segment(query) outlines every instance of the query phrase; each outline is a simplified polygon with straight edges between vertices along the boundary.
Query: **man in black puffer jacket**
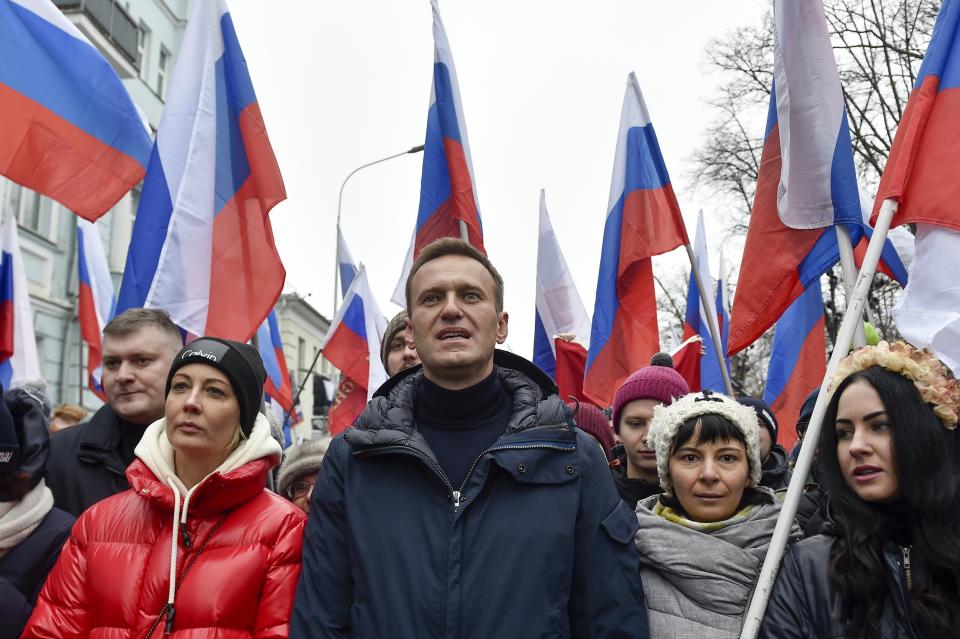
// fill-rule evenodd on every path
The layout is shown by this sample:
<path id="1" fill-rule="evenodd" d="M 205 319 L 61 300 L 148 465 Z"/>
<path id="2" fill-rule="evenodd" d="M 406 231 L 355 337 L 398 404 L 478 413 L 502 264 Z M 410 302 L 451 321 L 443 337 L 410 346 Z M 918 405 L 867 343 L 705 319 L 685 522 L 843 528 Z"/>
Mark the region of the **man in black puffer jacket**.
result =
<path id="1" fill-rule="evenodd" d="M 291 621 L 291 638 L 390 637 L 394 639 L 475 639 L 543 637 L 642 638 L 649 636 L 637 553 L 632 540 L 639 522 L 615 492 L 602 449 L 574 425 L 570 409 L 563 404 L 552 381 L 530 361 L 494 348 L 507 338 L 507 315 L 502 309 L 502 280 L 487 258 L 464 242 L 446 238 L 425 247 L 412 268 L 406 287 L 410 318 L 405 337 L 415 345 L 423 365 L 394 375 L 376 394 L 354 427 L 333 440 L 326 454 L 313 493 L 303 549 L 303 564 Z"/>

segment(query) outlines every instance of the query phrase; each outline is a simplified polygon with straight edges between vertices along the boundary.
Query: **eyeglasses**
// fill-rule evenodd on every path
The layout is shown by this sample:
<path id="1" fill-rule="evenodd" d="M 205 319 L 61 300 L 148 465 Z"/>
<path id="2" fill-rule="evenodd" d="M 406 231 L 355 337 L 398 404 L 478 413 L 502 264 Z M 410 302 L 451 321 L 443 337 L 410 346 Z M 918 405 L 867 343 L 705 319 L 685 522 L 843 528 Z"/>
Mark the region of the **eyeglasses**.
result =
<path id="1" fill-rule="evenodd" d="M 311 493 L 314 486 L 314 482 L 294 482 L 289 486 L 288 492 L 290 499 L 297 499 Z"/>

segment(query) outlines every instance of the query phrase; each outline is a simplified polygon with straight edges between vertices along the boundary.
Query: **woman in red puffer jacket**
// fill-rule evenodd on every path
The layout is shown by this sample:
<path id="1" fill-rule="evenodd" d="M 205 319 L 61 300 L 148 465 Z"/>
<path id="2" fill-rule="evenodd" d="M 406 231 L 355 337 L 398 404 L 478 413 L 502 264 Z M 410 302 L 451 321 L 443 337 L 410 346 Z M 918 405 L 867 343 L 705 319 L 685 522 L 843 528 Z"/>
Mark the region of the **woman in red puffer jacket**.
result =
<path id="1" fill-rule="evenodd" d="M 41 593 L 23 637 L 181 637 L 285 637 L 300 567 L 304 514 L 286 500 L 264 489 L 267 473 L 279 460 L 281 451 L 259 409 L 266 373 L 257 351 L 249 345 L 203 337 L 186 346 L 175 359 L 168 377 L 165 417 L 149 427 L 136 449 L 137 458 L 126 472 L 131 489 L 95 504 L 81 515 Z"/>

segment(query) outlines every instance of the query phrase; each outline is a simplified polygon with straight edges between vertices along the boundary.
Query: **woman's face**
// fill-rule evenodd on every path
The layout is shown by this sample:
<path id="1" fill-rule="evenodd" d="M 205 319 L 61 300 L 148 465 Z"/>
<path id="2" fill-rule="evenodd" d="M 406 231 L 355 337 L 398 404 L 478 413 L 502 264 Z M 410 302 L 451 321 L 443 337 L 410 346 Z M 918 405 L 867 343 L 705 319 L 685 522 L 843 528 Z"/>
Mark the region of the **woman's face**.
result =
<path id="1" fill-rule="evenodd" d="M 690 519 L 703 523 L 722 521 L 734 515 L 746 489 L 750 484 L 750 474 L 749 463 L 743 443 L 735 440 L 718 440 L 708 443 L 699 442 L 699 427 L 692 438 L 671 455 L 668 467 L 675 495 Z"/>
<path id="2" fill-rule="evenodd" d="M 174 376 L 165 403 L 166 432 L 171 445 L 179 453 L 195 457 L 220 457 L 221 461 L 230 454 L 229 448 L 239 426 L 240 414 L 238 401 L 227 377 L 217 369 L 202 363 L 190 363 L 178 369 Z"/>
<path id="3" fill-rule="evenodd" d="M 898 499 L 900 492 L 893 451 L 893 441 L 890 421 L 883 404 L 874 387 L 864 380 L 858 380 L 846 387 L 839 399 L 835 427 L 837 442 L 837 457 L 840 469 L 847 484 L 856 495 L 868 502 L 886 502 Z"/>

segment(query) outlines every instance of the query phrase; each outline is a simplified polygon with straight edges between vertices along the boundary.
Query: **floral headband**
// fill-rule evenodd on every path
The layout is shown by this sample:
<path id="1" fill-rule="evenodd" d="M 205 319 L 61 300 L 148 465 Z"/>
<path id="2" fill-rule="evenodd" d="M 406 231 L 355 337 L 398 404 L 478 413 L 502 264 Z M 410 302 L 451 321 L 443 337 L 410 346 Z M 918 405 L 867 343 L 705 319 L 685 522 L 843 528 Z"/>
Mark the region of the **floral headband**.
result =
<path id="1" fill-rule="evenodd" d="M 847 376 L 873 366 L 879 366 L 903 376 L 912 381 L 926 403 L 932 405 L 934 413 L 943 423 L 948 430 L 956 429 L 960 410 L 960 383 L 934 354 L 926 349 L 917 349 L 901 341 L 890 344 L 881 340 L 876 346 L 865 346 L 854 351 L 842 360 L 828 388 L 832 393 Z"/>

